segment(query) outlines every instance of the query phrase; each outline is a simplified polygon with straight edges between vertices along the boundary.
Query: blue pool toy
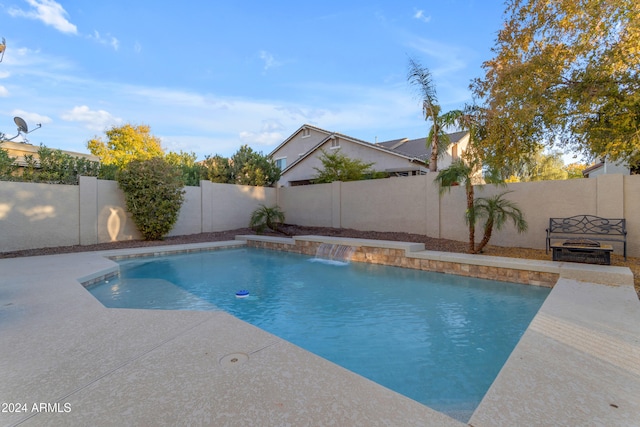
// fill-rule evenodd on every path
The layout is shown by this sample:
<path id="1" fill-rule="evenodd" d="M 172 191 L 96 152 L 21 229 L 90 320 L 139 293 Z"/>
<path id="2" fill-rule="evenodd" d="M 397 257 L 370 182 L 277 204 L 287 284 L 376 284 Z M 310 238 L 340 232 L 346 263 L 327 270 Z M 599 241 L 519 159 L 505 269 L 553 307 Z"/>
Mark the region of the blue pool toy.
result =
<path id="1" fill-rule="evenodd" d="M 245 298 L 250 295 L 248 290 L 241 290 L 237 291 L 236 294 L 235 294 L 237 298 Z"/>

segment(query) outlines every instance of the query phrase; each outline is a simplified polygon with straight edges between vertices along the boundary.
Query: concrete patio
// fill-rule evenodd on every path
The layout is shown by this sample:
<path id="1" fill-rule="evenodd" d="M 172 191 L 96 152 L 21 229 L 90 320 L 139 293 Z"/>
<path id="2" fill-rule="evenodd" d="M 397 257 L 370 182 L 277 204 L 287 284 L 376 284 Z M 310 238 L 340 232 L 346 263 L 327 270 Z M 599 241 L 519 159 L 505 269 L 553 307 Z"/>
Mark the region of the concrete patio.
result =
<path id="1" fill-rule="evenodd" d="M 360 426 L 460 426 L 464 424 L 378 385 L 223 312 L 158 311 L 105 308 L 81 285 L 118 270 L 116 263 L 105 257 L 245 245 L 244 240 L 191 245 L 7 259 L 0 259 L 0 367 L 1 425 L 107 426 L 134 425 L 290 426 L 311 425 Z M 561 425 L 640 426 L 640 304 L 634 292 L 631 272 L 626 268 L 537 261 L 521 261 L 526 268 L 557 271 L 560 278 L 469 422 L 472 426 Z M 515 260 L 493 258 L 490 263 L 514 266 Z M 447 257 L 440 253 L 422 253 L 418 248 L 416 257 Z M 456 260 L 470 256 L 455 254 Z"/>

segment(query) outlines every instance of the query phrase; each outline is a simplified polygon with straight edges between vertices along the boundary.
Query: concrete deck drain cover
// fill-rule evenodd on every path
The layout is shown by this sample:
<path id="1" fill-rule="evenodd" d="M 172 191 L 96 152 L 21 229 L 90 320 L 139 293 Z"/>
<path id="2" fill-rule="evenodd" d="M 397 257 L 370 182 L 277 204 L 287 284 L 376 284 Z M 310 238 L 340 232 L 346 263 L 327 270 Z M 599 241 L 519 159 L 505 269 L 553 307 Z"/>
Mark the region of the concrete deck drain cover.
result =
<path id="1" fill-rule="evenodd" d="M 232 353 L 222 357 L 219 361 L 220 365 L 224 367 L 231 367 L 240 365 L 249 359 L 248 355 L 244 353 Z"/>

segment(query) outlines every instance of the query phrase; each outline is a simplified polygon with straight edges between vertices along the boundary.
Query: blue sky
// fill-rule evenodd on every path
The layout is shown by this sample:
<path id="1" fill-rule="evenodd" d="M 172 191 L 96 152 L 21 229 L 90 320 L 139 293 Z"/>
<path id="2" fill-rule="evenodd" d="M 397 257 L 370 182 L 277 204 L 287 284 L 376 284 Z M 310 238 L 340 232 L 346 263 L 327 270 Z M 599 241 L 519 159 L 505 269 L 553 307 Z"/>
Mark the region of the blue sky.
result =
<path id="1" fill-rule="evenodd" d="M 468 85 L 473 78 L 482 76 L 481 63 L 491 58 L 491 49 L 502 23 L 504 4 L 496 0 L 363 1 L 279 2 L 247 1 L 224 2 L 147 0 L 96 2 L 55 0 L 4 0 L 0 5 L 0 37 L 6 38 L 7 48 L 0 69 L 0 130 L 12 138 L 17 132 L 12 117 L 21 116 L 32 129 L 39 122 L 43 127 L 27 135 L 31 144 L 87 153 L 87 140 L 103 134 L 110 126 L 128 123 L 149 125 L 153 134 L 161 138 L 164 150 L 194 152 L 201 159 L 210 154 L 232 155 L 243 143 L 266 154 L 305 123 L 371 142 L 426 136 L 428 128 L 422 117 L 419 95 L 407 82 L 408 58 L 413 57 L 432 71 L 441 107 L 453 110 L 472 100 Z"/>

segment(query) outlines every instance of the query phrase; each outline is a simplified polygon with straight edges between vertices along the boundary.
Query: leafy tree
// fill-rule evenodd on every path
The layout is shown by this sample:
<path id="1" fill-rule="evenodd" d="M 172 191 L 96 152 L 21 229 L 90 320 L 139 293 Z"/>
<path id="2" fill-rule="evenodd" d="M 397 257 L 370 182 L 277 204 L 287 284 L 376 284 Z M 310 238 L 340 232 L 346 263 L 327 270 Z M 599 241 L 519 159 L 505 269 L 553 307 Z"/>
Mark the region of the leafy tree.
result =
<path id="1" fill-rule="evenodd" d="M 509 192 L 505 192 L 489 198 L 478 198 L 474 203 L 474 216 L 478 219 L 484 219 L 484 234 L 482 239 L 474 250 L 474 253 L 480 253 L 488 243 L 491 237 L 494 228 L 500 230 L 510 219 L 519 234 L 527 230 L 528 226 L 521 211 L 514 203 L 502 197 Z"/>
<path id="2" fill-rule="evenodd" d="M 127 210 L 132 214 L 132 219 L 145 240 L 160 240 L 173 228 L 177 220 L 184 197 L 183 183 L 180 171 L 161 157 L 155 157 L 147 160 L 134 160 L 128 163 L 117 175 L 118 184 L 125 194 Z"/>
<path id="3" fill-rule="evenodd" d="M 504 217 L 514 217 L 518 231 L 526 229 L 526 223 L 519 209 L 512 203 L 502 198 L 505 192 L 493 198 L 475 198 L 475 187 L 481 180 L 477 178 L 477 173 L 483 165 L 482 151 L 478 149 L 477 138 L 484 130 L 482 122 L 478 121 L 477 111 L 476 107 L 466 107 L 464 112 L 459 119 L 460 125 L 470 133 L 469 145 L 462 158 L 453 161 L 449 167 L 438 172 L 434 181 L 439 187 L 439 191 L 441 195 L 450 190 L 455 185 L 464 185 L 466 196 L 466 208 L 464 218 L 469 230 L 468 252 L 473 254 L 482 251 L 490 239 L 494 225 L 499 229 L 504 225 Z M 504 185 L 500 171 L 489 167 L 485 167 L 482 181 L 493 184 Z M 476 224 L 482 217 L 486 219 L 484 226 L 484 237 L 476 247 L 475 238 Z"/>
<path id="4" fill-rule="evenodd" d="M 555 0 L 507 0 L 506 21 L 493 50 L 495 57 L 483 64 L 486 74 L 484 78 L 475 80 L 472 87 L 484 110 L 485 133 L 481 141 L 490 161 L 498 165 L 516 163 L 522 157 L 534 154 L 541 142 L 549 147 L 556 144 L 589 157 L 606 155 L 610 161 L 626 160 L 632 165 L 640 156 L 640 58 L 640 11 L 636 0 Z"/>
<path id="5" fill-rule="evenodd" d="M 17 167 L 14 162 L 15 162 L 15 158 L 10 156 L 6 150 L 0 147 L 0 180 L 10 181 L 14 179 L 14 174 L 17 169 Z"/>
<path id="6" fill-rule="evenodd" d="M 536 155 L 533 163 L 528 170 L 528 175 L 524 181 L 560 180 L 564 180 L 568 179 L 568 174 L 565 167 L 561 152 L 555 151 L 550 153 L 546 153 L 539 151 Z"/>
<path id="7" fill-rule="evenodd" d="M 322 169 L 318 168 L 313 168 L 318 172 L 312 181 L 315 183 L 328 183 L 336 181 L 346 182 L 374 178 L 378 178 L 384 175 L 374 171 L 371 167 L 375 163 L 366 163 L 358 159 L 352 159 L 343 154 L 338 149 L 330 153 L 322 149 L 320 159 L 323 165 Z"/>
<path id="8" fill-rule="evenodd" d="M 443 155 L 450 144 L 450 140 L 445 130 L 449 127 L 457 124 L 463 113 L 461 110 L 453 110 L 445 113 L 441 113 L 441 107 L 438 103 L 435 86 L 432 80 L 431 74 L 428 68 L 424 67 L 417 61 L 410 58 L 408 78 L 409 83 L 417 87 L 422 97 L 422 104 L 425 121 L 432 123 L 426 142 L 428 147 L 431 143 L 431 156 L 429 162 L 429 171 L 437 171 L 437 159 Z"/>
<path id="9" fill-rule="evenodd" d="M 101 163 L 99 169 L 98 174 L 98 178 L 104 180 L 110 180 L 114 181 L 117 180 L 117 174 L 120 169 L 117 165 L 113 164 L 107 165 Z"/>
<path id="10" fill-rule="evenodd" d="M 216 154 L 214 157 L 207 156 L 203 164 L 205 168 L 205 177 L 212 182 L 219 183 L 233 183 L 232 172 L 229 159 Z"/>
<path id="11" fill-rule="evenodd" d="M 207 156 L 203 164 L 204 168 L 203 175 L 212 182 L 257 186 L 271 186 L 275 184 L 280 177 L 280 170 L 276 165 L 274 161 L 260 152 L 256 152 L 247 145 L 243 145 L 230 159 L 219 155 Z"/>
<path id="12" fill-rule="evenodd" d="M 207 174 L 202 165 L 196 163 L 196 154 L 192 152 L 191 153 L 187 153 L 180 151 L 180 153 L 170 152 L 165 156 L 166 161 L 180 170 L 184 185 L 191 186 L 200 186 L 200 181 Z"/>
<path id="13" fill-rule="evenodd" d="M 277 182 L 280 177 L 280 169 L 276 166 L 274 161 L 260 152 L 256 152 L 247 145 L 243 145 L 230 159 L 231 177 L 233 183 L 242 185 L 261 186 L 271 186 Z"/>
<path id="14" fill-rule="evenodd" d="M 584 177 L 583 172 L 587 167 L 587 165 L 577 163 L 573 163 L 565 166 L 565 170 L 567 171 L 567 179 L 571 179 L 582 178 Z"/>
<path id="15" fill-rule="evenodd" d="M 280 225 L 284 224 L 285 218 L 285 214 L 278 206 L 268 207 L 262 204 L 252 214 L 249 226 L 254 229 L 259 233 L 261 233 L 267 228 L 277 232 Z"/>
<path id="16" fill-rule="evenodd" d="M 553 151 L 546 154 L 541 146 L 538 151 L 531 157 L 523 159 L 516 168 L 513 168 L 513 172 L 508 182 L 525 182 L 549 180 L 565 180 L 569 178 L 569 174 L 565 167 L 561 152 Z"/>
<path id="17" fill-rule="evenodd" d="M 103 164 L 108 165 L 115 164 L 119 169 L 133 160 L 146 160 L 155 157 L 161 157 L 165 155 L 159 138 L 154 136 L 150 132 L 150 127 L 146 125 L 136 125 L 126 124 L 119 127 L 115 126 L 105 132 L 107 140 L 103 142 L 102 138 L 94 138 L 88 142 L 88 148 L 93 155 L 98 156 Z"/>

